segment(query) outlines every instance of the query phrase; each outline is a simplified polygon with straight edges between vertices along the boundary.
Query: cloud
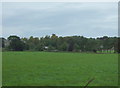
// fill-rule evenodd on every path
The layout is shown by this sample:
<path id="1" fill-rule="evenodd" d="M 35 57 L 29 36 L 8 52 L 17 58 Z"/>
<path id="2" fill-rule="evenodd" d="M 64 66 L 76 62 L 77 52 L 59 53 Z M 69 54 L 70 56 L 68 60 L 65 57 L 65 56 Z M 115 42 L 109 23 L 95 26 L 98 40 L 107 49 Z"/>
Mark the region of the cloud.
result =
<path id="1" fill-rule="evenodd" d="M 94 37 L 107 35 L 110 36 L 117 36 L 117 3 L 73 3 L 40 3 L 42 2 L 36 3 L 27 3 L 23 2 L 25 3 L 3 3 L 3 29 L 4 31 L 3 36 L 6 37 L 12 34 L 20 35 L 22 37 L 37 36 L 41 36 L 50 35 L 53 33 L 57 33 L 55 34 L 65 36 L 68 35 L 82 35 L 88 37 Z"/>

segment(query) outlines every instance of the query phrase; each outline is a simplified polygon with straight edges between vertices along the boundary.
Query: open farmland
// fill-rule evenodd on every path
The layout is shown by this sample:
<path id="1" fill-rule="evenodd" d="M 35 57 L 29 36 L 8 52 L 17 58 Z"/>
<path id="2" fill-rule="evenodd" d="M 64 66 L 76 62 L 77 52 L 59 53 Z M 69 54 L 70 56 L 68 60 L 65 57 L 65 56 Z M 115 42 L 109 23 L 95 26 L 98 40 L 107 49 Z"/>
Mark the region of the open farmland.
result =
<path id="1" fill-rule="evenodd" d="M 116 54 L 96 54 L 78 53 L 74 53 L 46 52 L 3 52 L 3 86 L 48 86 L 85 86 L 88 81 L 93 78 L 95 79 L 88 85 L 93 86 L 113 86 L 117 85 L 118 79 L 118 55 Z"/>

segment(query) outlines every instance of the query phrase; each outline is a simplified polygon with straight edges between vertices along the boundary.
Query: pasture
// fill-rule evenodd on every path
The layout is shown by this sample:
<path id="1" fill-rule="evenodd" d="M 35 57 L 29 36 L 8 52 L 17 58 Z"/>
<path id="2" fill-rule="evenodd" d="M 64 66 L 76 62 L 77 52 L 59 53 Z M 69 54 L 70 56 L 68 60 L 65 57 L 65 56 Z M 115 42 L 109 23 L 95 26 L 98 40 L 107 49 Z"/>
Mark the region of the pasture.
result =
<path id="1" fill-rule="evenodd" d="M 87 82 L 93 78 L 95 79 L 88 85 L 91 86 L 116 86 L 118 82 L 118 55 L 116 54 L 96 54 L 90 53 L 92 54 L 82 53 L 72 53 L 52 52 L 4 52 L 2 53 L 3 61 L 3 65 L 2 63 L 3 69 L 3 86 L 85 86 Z"/>

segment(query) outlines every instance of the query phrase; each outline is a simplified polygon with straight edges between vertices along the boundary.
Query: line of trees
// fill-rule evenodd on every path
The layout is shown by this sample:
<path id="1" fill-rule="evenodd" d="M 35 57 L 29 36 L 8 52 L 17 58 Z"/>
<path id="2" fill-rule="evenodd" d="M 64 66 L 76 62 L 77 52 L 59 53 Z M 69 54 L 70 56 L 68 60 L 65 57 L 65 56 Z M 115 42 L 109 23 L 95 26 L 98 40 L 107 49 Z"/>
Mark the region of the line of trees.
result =
<path id="1" fill-rule="evenodd" d="M 2 40 L 2 47 L 4 50 L 15 51 L 27 51 L 25 50 L 34 51 L 62 51 L 79 52 L 87 52 L 108 51 L 120 52 L 120 50 L 118 46 L 119 46 L 119 42 L 118 42 L 120 39 L 117 37 L 111 37 L 105 36 L 97 38 L 88 38 L 81 36 L 74 36 L 58 37 L 57 35 L 53 34 L 51 36 L 47 36 L 43 37 L 40 38 L 31 36 L 30 38 L 21 38 L 17 36 L 9 36 L 6 40 L 5 38 L 1 38 Z"/>

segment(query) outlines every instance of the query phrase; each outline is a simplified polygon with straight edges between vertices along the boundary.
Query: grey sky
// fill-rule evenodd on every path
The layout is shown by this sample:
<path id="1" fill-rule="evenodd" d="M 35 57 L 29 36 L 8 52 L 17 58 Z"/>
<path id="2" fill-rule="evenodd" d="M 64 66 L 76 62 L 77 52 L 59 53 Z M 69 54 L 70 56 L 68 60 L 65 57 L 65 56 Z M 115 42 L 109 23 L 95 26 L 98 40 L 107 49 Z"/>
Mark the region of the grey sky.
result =
<path id="1" fill-rule="evenodd" d="M 13 2 L 10 3 L 6 2 L 8 3 L 3 3 L 2 11 L 3 25 L 3 37 L 7 37 L 10 35 L 17 35 L 21 37 L 28 37 L 32 36 L 39 37 L 47 35 L 50 35 L 54 33 L 57 35 L 62 36 L 78 35 L 87 37 L 91 37 L 110 36 L 117 36 L 118 34 L 118 10 L 118 3 L 109 2 L 99 3 L 80 2 L 72 3 L 73 2 L 65 3 L 48 3 L 38 2 L 33 3 L 27 2 L 20 3 L 20 2 L 13 3 Z"/>

